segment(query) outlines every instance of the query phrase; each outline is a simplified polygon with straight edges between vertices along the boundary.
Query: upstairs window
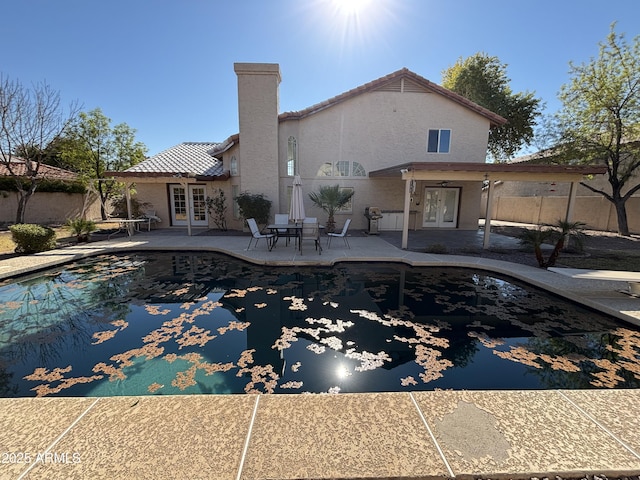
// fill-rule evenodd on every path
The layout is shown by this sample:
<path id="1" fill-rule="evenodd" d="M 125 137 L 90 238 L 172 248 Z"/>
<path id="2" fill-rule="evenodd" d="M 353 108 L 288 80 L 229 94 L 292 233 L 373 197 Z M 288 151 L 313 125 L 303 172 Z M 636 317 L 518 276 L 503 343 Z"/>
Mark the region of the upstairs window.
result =
<path id="1" fill-rule="evenodd" d="M 339 161 L 335 163 L 334 176 L 349 176 L 349 172 L 350 162 L 346 161 Z"/>
<path id="2" fill-rule="evenodd" d="M 317 172 L 317 176 L 324 177 L 329 177 L 333 176 L 333 164 L 329 162 L 324 162 Z"/>
<path id="3" fill-rule="evenodd" d="M 287 176 L 293 176 L 296 174 L 297 166 L 297 140 L 292 136 L 288 137 L 287 160 Z"/>
<path id="4" fill-rule="evenodd" d="M 235 156 L 232 156 L 230 162 L 230 174 L 233 176 L 237 176 L 238 174 L 238 164 L 237 160 Z"/>
<path id="5" fill-rule="evenodd" d="M 358 162 L 353 161 L 355 162 L 352 162 L 352 176 L 363 177 L 367 176 L 364 167 Z"/>
<path id="6" fill-rule="evenodd" d="M 428 153 L 449 153 L 450 147 L 451 129 L 432 129 L 428 131 L 427 150 Z"/>
<path id="7" fill-rule="evenodd" d="M 359 162 L 353 161 L 354 162 L 346 161 L 338 161 L 334 163 L 328 162 L 323 163 L 318 170 L 316 175 L 320 177 L 366 177 L 366 172 L 363 166 Z"/>

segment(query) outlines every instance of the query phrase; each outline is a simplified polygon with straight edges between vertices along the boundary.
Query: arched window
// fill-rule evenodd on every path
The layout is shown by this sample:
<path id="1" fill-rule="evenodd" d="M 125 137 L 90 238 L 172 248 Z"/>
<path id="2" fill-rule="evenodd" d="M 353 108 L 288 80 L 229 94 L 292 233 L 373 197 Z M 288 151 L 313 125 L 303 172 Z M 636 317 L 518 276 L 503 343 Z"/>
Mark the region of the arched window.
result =
<path id="1" fill-rule="evenodd" d="M 334 176 L 349 176 L 349 172 L 350 162 L 346 161 L 340 161 L 336 162 L 335 167 Z"/>
<path id="2" fill-rule="evenodd" d="M 333 176 L 333 166 L 331 162 L 326 162 L 322 164 L 317 173 L 317 176 L 322 177 L 329 177 Z"/>
<path id="3" fill-rule="evenodd" d="M 294 136 L 290 136 L 288 139 L 287 160 L 287 176 L 294 176 L 297 171 L 297 142 Z"/>
<path id="4" fill-rule="evenodd" d="M 354 161 L 352 165 L 352 176 L 356 177 L 354 176 L 361 177 L 366 176 L 366 172 L 363 166 L 358 162 Z"/>
<path id="5" fill-rule="evenodd" d="M 323 163 L 318 170 L 316 176 L 321 177 L 366 177 L 366 172 L 361 163 L 355 161 L 351 162 L 347 161 L 338 161 L 334 163 L 328 162 Z"/>

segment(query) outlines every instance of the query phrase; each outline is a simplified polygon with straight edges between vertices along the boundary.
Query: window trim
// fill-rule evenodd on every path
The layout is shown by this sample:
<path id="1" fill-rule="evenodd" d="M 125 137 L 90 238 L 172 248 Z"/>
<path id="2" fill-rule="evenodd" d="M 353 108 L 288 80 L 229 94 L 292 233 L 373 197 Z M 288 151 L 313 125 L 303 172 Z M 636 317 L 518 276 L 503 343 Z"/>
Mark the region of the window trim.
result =
<path id="1" fill-rule="evenodd" d="M 450 153 L 451 149 L 451 142 L 452 130 L 448 128 L 443 128 L 439 129 L 429 129 L 427 137 L 426 149 L 427 153 L 431 153 L 446 154 Z M 443 132 L 447 132 L 447 134 L 443 137 Z M 446 139 L 446 145 L 443 143 Z"/>
<path id="2" fill-rule="evenodd" d="M 336 214 L 353 214 L 353 202 L 355 195 L 355 188 L 353 187 L 341 187 L 339 188 L 340 192 L 347 190 L 354 192 L 349 201 L 346 205 L 336 211 Z"/>
<path id="3" fill-rule="evenodd" d="M 238 163 L 237 159 L 235 155 L 232 155 L 230 161 L 230 175 L 233 176 L 237 176 L 238 174 Z"/>
<path id="4" fill-rule="evenodd" d="M 298 164 L 297 159 L 298 155 L 297 140 L 294 136 L 289 136 L 287 146 L 287 162 L 286 166 L 287 170 L 287 176 L 294 176 L 297 172 Z"/>

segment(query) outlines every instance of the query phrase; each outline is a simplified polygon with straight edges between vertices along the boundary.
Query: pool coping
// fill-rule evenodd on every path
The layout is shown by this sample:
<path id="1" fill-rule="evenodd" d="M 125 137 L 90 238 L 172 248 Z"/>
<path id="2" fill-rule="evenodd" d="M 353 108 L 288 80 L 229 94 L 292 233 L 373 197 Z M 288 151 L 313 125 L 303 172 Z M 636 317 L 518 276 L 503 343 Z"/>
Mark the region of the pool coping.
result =
<path id="1" fill-rule="evenodd" d="M 0 399 L 0 452 L 22 452 L 59 454 L 58 458 L 42 455 L 39 463 L 0 465 L 0 478 L 4 469 L 16 478 L 236 478 L 526 478 L 556 475 L 567 477 L 601 474 L 609 476 L 640 475 L 640 397 L 637 390 L 549 390 L 541 391 L 444 391 L 378 394 L 293 395 L 155 396 L 141 397 Z M 139 235 L 134 237 L 73 246 L 26 257 L 14 257 L 0 261 L 0 279 L 29 273 L 97 254 L 139 250 L 216 251 L 261 265 L 333 265 L 340 262 L 375 261 L 401 262 L 413 266 L 448 266 L 476 268 L 507 275 L 640 326 L 640 300 L 624 294 L 625 282 L 576 279 L 529 266 L 479 258 L 418 253 L 397 249 L 378 237 L 350 238 L 351 250 L 334 245 L 317 256 L 312 250 L 301 256 L 292 249 L 279 248 L 269 253 L 264 245 L 247 252 L 246 237 L 204 237 Z M 73 463 L 73 453 L 79 454 L 80 462 Z"/>

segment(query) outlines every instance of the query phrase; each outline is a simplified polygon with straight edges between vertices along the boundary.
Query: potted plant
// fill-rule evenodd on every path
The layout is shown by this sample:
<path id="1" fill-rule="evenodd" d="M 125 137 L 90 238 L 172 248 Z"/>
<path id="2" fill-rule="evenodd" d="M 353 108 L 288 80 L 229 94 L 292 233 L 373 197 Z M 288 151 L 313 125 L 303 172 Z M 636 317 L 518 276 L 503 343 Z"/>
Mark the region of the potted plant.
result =
<path id="1" fill-rule="evenodd" d="M 309 193 L 309 196 L 313 203 L 322 209 L 329 215 L 325 226 L 327 233 L 333 233 L 335 230 L 335 222 L 334 217 L 335 213 L 346 205 L 351 199 L 354 193 L 354 190 L 341 190 L 339 185 L 332 186 L 321 186 L 318 193 L 314 192 Z"/>
<path id="2" fill-rule="evenodd" d="M 85 242 L 89 242 L 91 238 L 91 233 L 97 230 L 97 226 L 94 221 L 88 220 L 81 218 L 76 218 L 74 219 L 69 219 L 66 225 L 69 230 L 75 235 L 78 243 Z"/>

